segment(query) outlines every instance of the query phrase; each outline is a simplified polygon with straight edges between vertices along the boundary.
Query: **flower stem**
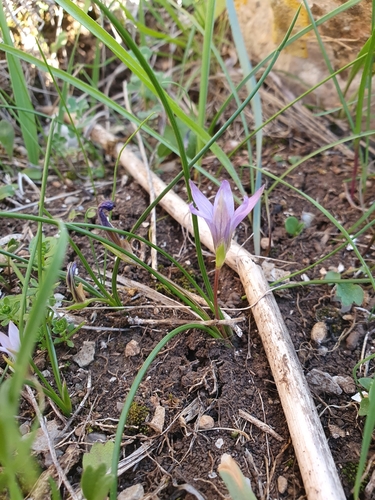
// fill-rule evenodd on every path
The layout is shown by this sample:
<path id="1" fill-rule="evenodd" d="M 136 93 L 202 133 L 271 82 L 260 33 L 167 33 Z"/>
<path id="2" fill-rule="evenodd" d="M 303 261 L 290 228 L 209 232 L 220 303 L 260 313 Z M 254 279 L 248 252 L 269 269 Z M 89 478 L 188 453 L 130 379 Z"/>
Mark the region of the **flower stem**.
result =
<path id="1" fill-rule="evenodd" d="M 215 268 L 214 283 L 214 305 L 215 315 L 215 319 L 220 320 L 219 310 L 218 301 L 218 295 L 219 279 L 221 267 L 217 267 Z"/>
<path id="2" fill-rule="evenodd" d="M 219 311 L 218 300 L 218 296 L 219 280 L 221 267 L 215 267 L 214 283 L 214 287 L 213 291 L 214 295 L 214 301 L 215 319 L 219 321 L 221 319 Z M 226 334 L 225 327 L 222 325 L 218 325 L 218 327 L 222 334 L 223 338 L 228 338 L 228 335 Z"/>

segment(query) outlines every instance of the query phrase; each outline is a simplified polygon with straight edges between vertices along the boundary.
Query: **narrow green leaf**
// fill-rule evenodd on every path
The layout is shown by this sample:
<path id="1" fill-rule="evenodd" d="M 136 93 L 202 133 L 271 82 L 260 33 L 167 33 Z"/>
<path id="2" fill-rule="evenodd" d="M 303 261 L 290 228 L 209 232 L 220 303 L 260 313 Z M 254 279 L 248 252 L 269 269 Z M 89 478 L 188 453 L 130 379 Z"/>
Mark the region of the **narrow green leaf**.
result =
<path id="1" fill-rule="evenodd" d="M 13 156 L 13 148 L 14 144 L 15 132 L 13 127 L 9 121 L 5 120 L 0 120 L 0 142 L 3 146 L 6 152 L 11 160 Z"/>
<path id="2" fill-rule="evenodd" d="M 221 459 L 221 462 L 218 468 L 218 472 L 225 483 L 229 491 L 232 500 L 257 500 L 251 488 L 249 480 L 245 478 L 241 470 L 234 459 L 229 454 L 224 454 Z"/>
<path id="3" fill-rule="evenodd" d="M 35 165 L 38 165 L 39 155 L 39 149 L 36 124 L 35 120 L 34 109 L 31 102 L 22 68 L 19 59 L 8 53 L 6 54 L 10 78 L 15 101 L 18 109 L 17 113 L 19 122 L 29 161 Z M 3 39 L 5 43 L 11 46 L 13 45 L 11 34 L 7 22 L 3 7 L 3 2 L 0 2 L 0 27 Z"/>

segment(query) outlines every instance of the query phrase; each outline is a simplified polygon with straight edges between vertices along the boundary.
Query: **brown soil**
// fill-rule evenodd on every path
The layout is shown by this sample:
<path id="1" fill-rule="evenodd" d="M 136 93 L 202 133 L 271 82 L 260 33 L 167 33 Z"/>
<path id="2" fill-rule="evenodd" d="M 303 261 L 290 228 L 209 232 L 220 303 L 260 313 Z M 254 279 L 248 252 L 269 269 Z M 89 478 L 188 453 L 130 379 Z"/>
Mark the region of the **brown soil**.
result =
<path id="1" fill-rule="evenodd" d="M 180 486 L 190 484 L 207 499 L 221 498 L 227 493 L 216 469 L 224 452 L 232 455 L 252 481 L 257 498 L 300 498 L 304 491 L 276 388 L 250 312 L 245 310 L 247 320 L 240 325 L 244 333 L 242 338 L 233 337 L 231 347 L 196 330 L 185 332 L 164 348 L 148 372 L 136 397 L 137 404 L 147 407 L 149 415 L 137 428 L 131 421 L 124 437 L 123 456 L 128 456 L 143 443 L 151 445 L 146 456 L 119 478 L 119 490 L 141 482 L 147 492 L 159 491 L 157 498 L 194 498 Z M 106 441 L 113 438 L 121 408 L 136 373 L 157 342 L 182 318 L 187 318 L 180 310 L 161 307 L 132 290 L 121 288 L 122 299 L 131 309 L 119 312 L 104 310 L 98 305 L 79 313 L 88 323 L 73 337 L 74 348 L 58 347 L 62 375 L 66 378 L 75 410 L 87 392 L 87 381 L 91 378 L 90 393 L 79 413 L 65 430 L 70 439 L 56 447 L 62 455 L 73 445 L 79 452 L 68 470 L 68 477 L 73 485 L 79 481 L 80 460 L 90 433 L 99 432 Z M 333 301 L 332 286 L 309 286 L 282 291 L 275 296 L 306 374 L 314 368 L 333 375 L 351 376 L 351 370 L 361 357 L 365 335 L 370 332 L 365 353 L 373 352 L 372 324 L 367 323 L 363 312 L 354 308 L 349 313 L 341 314 L 338 303 Z M 341 241 L 334 227 L 299 196 L 279 186 L 272 194 L 269 201 L 273 246 L 271 254 L 278 267 L 293 272 L 309 265 L 334 248 Z M 353 484 L 353 469 L 358 461 L 363 423 L 349 394 L 343 392 L 340 396 L 322 393 L 316 395 L 316 404 L 348 498 Z M 347 228 L 357 219 L 359 212 L 350 206 L 343 193 L 343 182 L 350 177 L 350 166 L 345 164 L 345 158 L 338 155 L 319 158 L 301 168 L 286 179 L 318 200 Z M 157 241 L 199 278 L 194 247 L 169 215 L 158 209 Z M 148 195 L 131 178 L 126 185 L 118 189 L 112 224 L 128 231 L 147 206 Z M 247 306 L 238 276 L 228 268 L 224 268 L 221 279 L 221 306 L 241 309 Z M 65 189 L 68 202 L 71 190 L 82 189 L 82 198 L 73 205 L 76 209 L 82 203 L 84 208 L 75 220 L 82 221 L 86 209 L 97 204 L 78 180 L 67 184 L 51 179 L 48 196 L 52 197 Z M 302 211 L 314 212 L 315 217 L 310 228 L 295 238 L 288 237 L 284 229 L 285 211 L 301 216 Z M 345 250 L 308 272 L 309 277 L 319 279 L 322 266 L 328 269 L 342 263 L 346 270 L 358 266 L 352 251 Z M 88 367 L 79 368 L 73 358 L 86 340 L 95 342 L 95 358 Z M 281 437 L 280 442 L 239 417 L 239 410 L 244 410 L 272 427 Z M 158 404 L 166 410 L 164 430 L 160 436 L 147 426 Z M 328 335 L 321 347 L 316 345 L 310 339 L 311 329 L 318 320 L 327 323 Z M 145 273 L 124 264 L 121 274 L 154 288 L 155 284 Z M 47 203 L 46 207 L 56 217 L 67 218 L 68 207 L 59 200 Z M 309 149 L 291 140 L 287 150 L 278 146 L 284 157 L 305 153 Z M 201 415 L 210 415 L 214 421 L 214 429 L 200 430 L 198 423 Z M 74 237 L 87 259 L 93 259 L 87 239 Z M 125 356 L 125 348 L 132 339 L 141 347 L 138 355 Z M 268 170 L 279 175 L 286 167 L 268 157 Z M 245 222 L 236 233 L 241 244 L 251 232 Z M 175 270 L 160 258 L 164 274 L 178 280 Z M 131 326 L 131 318 L 153 320 L 145 326 Z M 287 490 L 279 494 L 278 479 L 281 475 L 287 480 Z M 108 197 L 109 186 L 99 189 L 98 201 Z M 355 339 L 338 341 L 349 330 L 358 334 Z M 19 232 L 20 228 L 7 221 L 7 233 Z M 371 200 L 375 186 L 370 182 L 365 199 Z M 374 293 L 368 290 L 365 307 L 370 308 Z M 46 410 L 47 419 L 57 419 L 53 407 Z M 369 248 L 365 254 L 370 263 L 374 257 L 374 248 Z M 98 246 L 97 261 L 101 267 L 103 250 Z M 190 404 L 195 408 L 190 419 L 185 413 Z M 368 235 L 357 243 L 366 249 Z M 48 368 L 48 364 L 39 353 L 42 368 Z M 263 217 L 262 225 L 267 235 L 267 219 Z M 212 258 L 206 257 L 207 266 L 212 269 Z M 75 259 L 70 250 L 67 261 Z M 146 237 L 148 228 L 141 228 Z M 231 309 L 232 318 L 238 315 Z"/>

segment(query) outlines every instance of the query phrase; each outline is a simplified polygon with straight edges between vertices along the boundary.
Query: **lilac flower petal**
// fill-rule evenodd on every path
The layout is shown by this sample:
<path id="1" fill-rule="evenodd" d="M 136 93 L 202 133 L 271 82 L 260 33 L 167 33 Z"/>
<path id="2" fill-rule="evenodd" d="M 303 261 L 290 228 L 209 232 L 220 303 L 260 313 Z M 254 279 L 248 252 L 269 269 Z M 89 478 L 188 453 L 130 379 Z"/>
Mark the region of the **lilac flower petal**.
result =
<path id="1" fill-rule="evenodd" d="M 213 206 L 210 202 L 191 181 L 189 181 L 195 206 L 191 203 L 189 207 L 192 213 L 205 219 L 208 226 L 211 232 L 216 256 L 216 266 L 221 267 L 225 260 L 225 256 L 230 247 L 234 230 L 238 225 L 250 212 L 259 200 L 265 187 L 260 188 L 251 198 L 245 197 L 241 206 L 234 210 L 234 204 L 233 195 L 228 181 L 224 180 L 221 185 L 216 195 Z"/>
<path id="2" fill-rule="evenodd" d="M 257 190 L 255 194 L 249 198 L 245 198 L 241 206 L 238 207 L 235 211 L 231 221 L 231 232 L 233 232 L 240 222 L 252 211 L 256 204 L 260 199 L 264 189 L 263 185 L 259 190 Z"/>
<path id="3" fill-rule="evenodd" d="M 9 349 L 11 349 L 11 345 L 10 338 L 6 335 L 4 333 L 0 332 L 0 344 L 4 347 L 0 347 L 0 351 L 7 352 L 9 355 Z"/>
<path id="4" fill-rule="evenodd" d="M 225 208 L 225 212 L 228 218 L 232 217 L 234 213 L 234 203 L 233 196 L 230 184 L 226 179 L 221 184 L 214 201 L 214 212 L 220 208 L 222 213 Z"/>
<path id="5" fill-rule="evenodd" d="M 9 323 L 8 330 L 8 334 L 10 341 L 12 351 L 17 352 L 19 351 L 20 347 L 20 340 L 19 331 L 16 325 L 11 321 Z"/>
<path id="6" fill-rule="evenodd" d="M 192 181 L 189 181 L 190 187 L 192 192 L 192 196 L 199 213 L 192 212 L 208 220 L 212 221 L 213 217 L 213 206 L 211 203 L 195 185 Z"/>

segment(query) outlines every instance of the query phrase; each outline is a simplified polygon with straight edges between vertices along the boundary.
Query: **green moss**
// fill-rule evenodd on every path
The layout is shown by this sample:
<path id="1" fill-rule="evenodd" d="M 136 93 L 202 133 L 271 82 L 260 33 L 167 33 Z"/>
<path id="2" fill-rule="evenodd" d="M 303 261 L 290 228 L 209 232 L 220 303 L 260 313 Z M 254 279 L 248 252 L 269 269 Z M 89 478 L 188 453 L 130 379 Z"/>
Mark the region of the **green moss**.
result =
<path id="1" fill-rule="evenodd" d="M 342 476 L 345 477 L 349 484 L 349 486 L 353 487 L 356 479 L 356 476 L 358 468 L 358 463 L 356 462 L 348 462 L 342 466 L 341 471 Z M 368 482 L 368 475 L 361 484 L 360 491 L 361 492 L 363 491 L 365 487 Z"/>
<path id="2" fill-rule="evenodd" d="M 130 407 L 127 420 L 127 427 L 129 426 L 128 430 L 132 433 L 140 433 L 147 434 L 149 431 L 149 427 L 145 424 L 150 412 L 147 407 L 136 402 L 133 402 Z"/>

